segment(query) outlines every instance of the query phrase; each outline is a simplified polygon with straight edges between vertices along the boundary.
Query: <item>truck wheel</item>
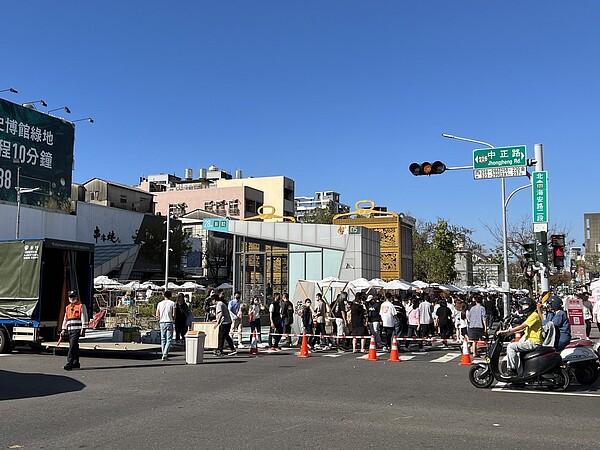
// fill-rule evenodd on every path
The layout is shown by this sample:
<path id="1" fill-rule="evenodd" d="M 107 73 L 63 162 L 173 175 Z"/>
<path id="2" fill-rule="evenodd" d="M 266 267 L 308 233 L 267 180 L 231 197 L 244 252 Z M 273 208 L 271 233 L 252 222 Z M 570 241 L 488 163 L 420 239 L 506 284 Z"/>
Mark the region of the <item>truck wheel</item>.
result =
<path id="1" fill-rule="evenodd" d="M 11 343 L 9 338 L 8 333 L 5 328 L 0 328 L 0 353 L 10 353 L 11 351 Z"/>

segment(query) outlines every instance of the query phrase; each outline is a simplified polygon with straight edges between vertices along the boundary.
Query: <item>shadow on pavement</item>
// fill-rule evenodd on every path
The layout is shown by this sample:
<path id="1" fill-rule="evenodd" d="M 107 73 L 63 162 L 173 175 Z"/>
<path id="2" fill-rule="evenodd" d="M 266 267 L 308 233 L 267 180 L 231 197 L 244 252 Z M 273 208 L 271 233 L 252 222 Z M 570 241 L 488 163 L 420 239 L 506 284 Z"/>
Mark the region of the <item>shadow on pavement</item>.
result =
<path id="1" fill-rule="evenodd" d="M 242 364 L 248 362 L 244 360 L 234 360 L 230 359 L 226 360 L 218 359 L 205 359 L 202 364 L 187 364 L 183 361 L 164 362 L 145 364 L 117 365 L 115 366 L 103 366 L 91 367 L 87 366 L 76 370 L 79 371 L 98 371 L 120 369 L 141 369 L 161 367 L 197 366 L 217 364 Z"/>
<path id="2" fill-rule="evenodd" d="M 23 373 L 0 370 L 0 401 L 5 400 L 28 398 L 47 396 L 68 392 L 81 391 L 86 385 L 76 380 L 66 376 L 35 373 Z"/>

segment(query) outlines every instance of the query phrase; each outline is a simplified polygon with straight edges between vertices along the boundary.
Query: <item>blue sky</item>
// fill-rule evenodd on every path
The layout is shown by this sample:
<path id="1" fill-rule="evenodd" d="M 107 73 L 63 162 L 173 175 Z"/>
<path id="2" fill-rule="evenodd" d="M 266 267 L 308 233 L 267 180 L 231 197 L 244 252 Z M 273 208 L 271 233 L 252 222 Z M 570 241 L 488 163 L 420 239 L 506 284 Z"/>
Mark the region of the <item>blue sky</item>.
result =
<path id="1" fill-rule="evenodd" d="M 182 176 L 185 168 L 216 166 L 231 172 L 241 168 L 246 176 L 284 175 L 296 180 L 296 195 L 310 195 L 319 190 L 337 190 L 348 205 L 364 198 L 428 221 L 441 216 L 454 224 L 476 229 L 475 239 L 489 245 L 490 237 L 483 225 L 501 222 L 500 180 L 474 180 L 471 170 L 447 172 L 441 176 L 415 177 L 408 172 L 409 163 L 438 159 L 451 166 L 472 164 L 472 150 L 481 146 L 441 138 L 444 132 L 486 141 L 496 146 L 526 145 L 531 158 L 534 143 L 543 143 L 549 179 L 551 221 L 569 230 L 578 245 L 583 242 L 583 213 L 599 211 L 596 173 L 575 168 L 599 166 L 600 157 L 595 146 L 599 129 L 600 3 L 596 1 L 560 2 L 534 1 L 242 1 L 196 1 L 12 2 L 3 6 L 1 88 L 13 86 L 21 93 L 0 95 L 17 103 L 44 98 L 51 107 L 70 106 L 72 119 L 93 116 L 95 124 L 79 123 L 76 129 L 74 182 L 97 177 L 135 185 L 140 176 L 167 171 Z M 517 193 L 509 205 L 508 220 L 520 220 L 532 210 L 530 190 Z M 507 192 L 525 184 L 526 178 L 507 179 Z"/>

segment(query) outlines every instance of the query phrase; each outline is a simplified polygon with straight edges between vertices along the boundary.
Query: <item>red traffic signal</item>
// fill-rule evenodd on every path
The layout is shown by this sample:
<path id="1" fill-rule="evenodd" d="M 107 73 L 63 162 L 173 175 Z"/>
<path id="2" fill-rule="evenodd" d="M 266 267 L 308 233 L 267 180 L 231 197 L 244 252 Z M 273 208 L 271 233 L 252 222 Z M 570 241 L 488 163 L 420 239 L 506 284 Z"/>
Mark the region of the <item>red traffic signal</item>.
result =
<path id="1" fill-rule="evenodd" d="M 446 168 L 445 164 L 440 161 L 435 161 L 432 163 L 428 162 L 418 163 L 413 163 L 409 166 L 409 170 L 412 174 L 416 176 L 423 175 L 429 175 L 441 174 L 445 172 Z"/>

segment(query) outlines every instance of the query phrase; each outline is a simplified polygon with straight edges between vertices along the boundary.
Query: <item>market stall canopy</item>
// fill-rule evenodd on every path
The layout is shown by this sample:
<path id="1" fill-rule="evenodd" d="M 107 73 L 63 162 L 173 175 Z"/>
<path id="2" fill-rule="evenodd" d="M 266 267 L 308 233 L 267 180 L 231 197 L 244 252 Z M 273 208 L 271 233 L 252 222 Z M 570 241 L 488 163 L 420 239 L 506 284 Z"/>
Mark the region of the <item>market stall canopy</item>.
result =
<path id="1" fill-rule="evenodd" d="M 349 283 L 349 281 L 342 281 L 335 277 L 327 277 L 323 279 L 315 282 L 321 288 L 325 287 L 326 288 L 337 288 L 344 289 Z"/>
<path id="2" fill-rule="evenodd" d="M 149 281 L 147 281 L 145 282 L 140 284 L 140 288 L 142 289 L 146 289 L 157 290 L 162 288 L 158 285 Z"/>
<path id="3" fill-rule="evenodd" d="M 429 284 L 419 280 L 415 280 L 417 281 L 413 281 L 412 284 L 413 285 L 420 289 L 423 289 L 429 287 Z"/>
<path id="4" fill-rule="evenodd" d="M 357 279 L 352 281 L 348 283 L 348 288 L 353 290 L 356 291 L 366 290 L 371 288 L 371 286 L 369 282 L 366 278 L 359 278 Z"/>
<path id="5" fill-rule="evenodd" d="M 167 289 L 172 289 L 172 290 L 176 289 L 180 289 L 180 286 L 175 283 L 171 282 L 169 282 L 168 281 L 167 286 L 168 284 Z M 165 289 L 165 285 L 161 285 L 163 286 L 159 286 L 159 289 Z"/>
<path id="6" fill-rule="evenodd" d="M 142 286 L 142 284 L 138 281 L 131 281 L 123 285 L 124 290 L 125 289 L 129 289 L 136 290 L 143 289 Z"/>
<path id="7" fill-rule="evenodd" d="M 225 282 L 218 286 L 216 289 L 232 289 L 233 287 L 233 285 L 229 283 Z"/>
<path id="8" fill-rule="evenodd" d="M 104 275 L 94 278 L 94 289 L 122 289 L 123 285 L 116 280 L 112 279 Z"/>
<path id="9" fill-rule="evenodd" d="M 395 290 L 408 290 L 416 288 L 411 284 L 403 280 L 393 280 L 391 281 L 386 283 L 386 289 Z"/>
<path id="10" fill-rule="evenodd" d="M 182 289 L 203 289 L 206 287 L 192 281 L 188 281 L 184 283 L 181 286 Z"/>

